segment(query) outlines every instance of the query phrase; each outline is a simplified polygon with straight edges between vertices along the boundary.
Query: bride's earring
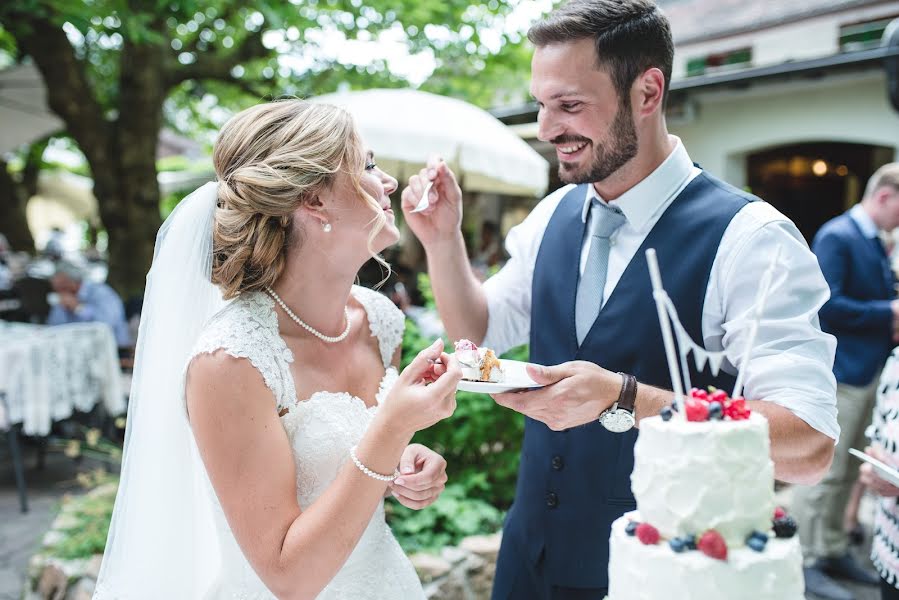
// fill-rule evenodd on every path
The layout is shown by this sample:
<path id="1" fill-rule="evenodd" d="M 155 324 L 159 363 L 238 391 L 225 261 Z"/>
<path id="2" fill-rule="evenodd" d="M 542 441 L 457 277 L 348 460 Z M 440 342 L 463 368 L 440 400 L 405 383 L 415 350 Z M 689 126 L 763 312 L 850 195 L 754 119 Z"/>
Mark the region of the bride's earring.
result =
<path id="1" fill-rule="evenodd" d="M 325 233 L 330 233 L 332 229 L 332 225 L 331 224 L 327 222 L 323 222 L 322 224 L 323 230 Z"/>

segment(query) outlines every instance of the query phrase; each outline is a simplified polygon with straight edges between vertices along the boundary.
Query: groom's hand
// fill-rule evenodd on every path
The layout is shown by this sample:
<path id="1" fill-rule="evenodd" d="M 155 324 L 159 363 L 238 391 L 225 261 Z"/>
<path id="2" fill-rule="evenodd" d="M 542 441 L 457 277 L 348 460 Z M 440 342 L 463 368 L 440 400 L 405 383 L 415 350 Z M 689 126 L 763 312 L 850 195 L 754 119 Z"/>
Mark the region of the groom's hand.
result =
<path id="1" fill-rule="evenodd" d="M 546 387 L 531 391 L 506 393 L 493 395 L 494 400 L 499 404 L 546 424 L 552 430 L 559 431 L 588 423 L 597 419 L 603 411 L 612 406 L 620 394 L 622 383 L 621 376 L 590 362 L 582 361 L 573 361 L 550 367 L 528 365 L 527 370 L 532 379 Z"/>
<path id="2" fill-rule="evenodd" d="M 445 459 L 439 454 L 420 444 L 410 444 L 403 453 L 399 466 L 400 476 L 390 484 L 390 490 L 392 494 L 402 505 L 415 510 L 421 509 L 433 503 L 443 491 L 447 480 Z"/>
<path id="3" fill-rule="evenodd" d="M 408 185 L 403 191 L 401 205 L 406 223 L 427 250 L 432 245 L 459 235 L 462 218 L 462 193 L 454 173 L 443 160 L 437 157 L 428 158 L 427 166 L 416 175 L 411 176 L 408 181 Z M 428 183 L 434 183 L 429 192 L 430 207 L 419 213 L 412 212 L 419 202 Z"/>

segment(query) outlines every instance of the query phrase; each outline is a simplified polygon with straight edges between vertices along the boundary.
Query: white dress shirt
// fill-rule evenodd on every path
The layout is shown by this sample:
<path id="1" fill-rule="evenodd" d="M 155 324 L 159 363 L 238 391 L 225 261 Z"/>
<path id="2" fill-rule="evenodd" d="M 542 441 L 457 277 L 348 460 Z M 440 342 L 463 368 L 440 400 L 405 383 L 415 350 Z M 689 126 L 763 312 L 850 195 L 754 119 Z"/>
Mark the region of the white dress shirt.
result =
<path id="1" fill-rule="evenodd" d="M 878 227 L 871 217 L 860 204 L 856 204 L 850 209 L 849 214 L 850 218 L 858 225 L 864 236 L 870 239 L 874 239 L 878 237 Z"/>
<path id="2" fill-rule="evenodd" d="M 820 329 L 817 312 L 829 297 L 829 287 L 812 252 L 793 223 L 767 202 L 751 202 L 736 214 L 724 232 L 711 269 L 702 318 L 703 345 L 707 350 L 727 352 L 722 369 L 734 375 L 747 340 L 758 285 L 778 245 L 782 247 L 781 260 L 789 271 L 789 277 L 775 279 L 759 326 L 751 359 L 744 377 L 744 397 L 781 404 L 819 431 L 836 440 L 839 435 L 835 397 L 836 383 L 832 369 L 837 340 Z M 536 258 L 549 220 L 563 197 L 576 186 L 570 185 L 557 190 L 540 202 L 523 222 L 510 231 L 505 242 L 510 259 L 497 274 L 484 283 L 489 317 L 484 345 L 501 352 L 530 340 L 532 280 Z M 670 203 L 702 171 L 694 166 L 680 140 L 676 138 L 676 147 L 663 163 L 645 179 L 613 201 L 627 217 L 627 222 L 613 235 L 604 298 L 609 298 L 631 259 L 646 260 L 634 255 Z M 599 196 L 591 185 L 584 201 L 583 219 L 588 219 L 590 202 Z M 589 248 L 589 239 L 584 240 L 579 268 L 583 271 Z M 657 319 L 656 311 L 643 317 Z"/>

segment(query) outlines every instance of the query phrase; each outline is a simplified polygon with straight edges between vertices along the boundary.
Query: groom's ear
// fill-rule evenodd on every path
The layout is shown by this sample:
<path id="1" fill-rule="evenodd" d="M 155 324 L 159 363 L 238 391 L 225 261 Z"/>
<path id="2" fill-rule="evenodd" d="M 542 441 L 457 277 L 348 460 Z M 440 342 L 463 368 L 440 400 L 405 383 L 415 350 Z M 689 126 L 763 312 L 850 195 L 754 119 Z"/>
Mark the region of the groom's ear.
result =
<path id="1" fill-rule="evenodd" d="M 632 91 L 632 104 L 638 116 L 648 116 L 657 111 L 663 109 L 663 105 L 665 93 L 665 80 L 664 75 L 660 69 L 654 67 L 648 69 L 636 78 Z"/>

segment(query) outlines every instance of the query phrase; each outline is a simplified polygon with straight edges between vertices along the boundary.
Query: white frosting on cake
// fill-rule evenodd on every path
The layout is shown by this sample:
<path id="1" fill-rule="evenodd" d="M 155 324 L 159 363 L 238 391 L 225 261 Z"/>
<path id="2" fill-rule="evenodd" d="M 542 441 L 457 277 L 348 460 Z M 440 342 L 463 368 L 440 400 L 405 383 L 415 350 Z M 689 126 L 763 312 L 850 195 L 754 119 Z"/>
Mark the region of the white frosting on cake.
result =
<path id="1" fill-rule="evenodd" d="M 460 349 L 456 349 L 455 355 L 459 362 L 463 379 L 475 381 L 481 381 L 481 371 L 485 356 L 488 350 L 487 348 L 466 348 Z M 487 381 L 494 382 L 501 382 L 503 379 L 503 371 L 498 367 L 494 366 L 491 370 Z"/>
<path id="2" fill-rule="evenodd" d="M 788 539 L 770 539 L 763 552 L 756 552 L 744 546 L 729 549 L 726 561 L 711 558 L 699 551 L 673 552 L 665 540 L 655 545 L 644 545 L 635 537 L 628 536 L 624 530 L 629 520 L 650 521 L 635 511 L 613 522 L 610 543 L 610 577 L 609 600 L 804 600 L 804 587 L 801 552 L 798 535 Z"/>
<path id="3" fill-rule="evenodd" d="M 630 479 L 638 508 L 644 520 L 658 529 L 663 538 L 698 535 L 709 529 L 715 529 L 723 536 L 729 548 L 742 547 L 751 531 L 770 531 L 774 507 L 773 464 L 770 458 L 767 419 L 754 412 L 748 420 L 730 421 L 688 422 L 677 415 L 666 423 L 659 417 L 643 418 L 635 448 L 635 468 Z M 680 597 L 675 594 L 657 597 Z M 723 598 L 737 598 L 725 594 Z M 700 598 L 706 596 L 682 596 Z"/>
<path id="4" fill-rule="evenodd" d="M 480 381 L 480 369 L 481 357 L 478 348 L 474 346 L 466 339 L 456 343 L 455 355 L 459 362 L 463 379 L 476 381 Z"/>

